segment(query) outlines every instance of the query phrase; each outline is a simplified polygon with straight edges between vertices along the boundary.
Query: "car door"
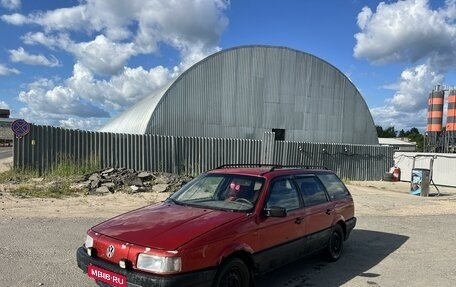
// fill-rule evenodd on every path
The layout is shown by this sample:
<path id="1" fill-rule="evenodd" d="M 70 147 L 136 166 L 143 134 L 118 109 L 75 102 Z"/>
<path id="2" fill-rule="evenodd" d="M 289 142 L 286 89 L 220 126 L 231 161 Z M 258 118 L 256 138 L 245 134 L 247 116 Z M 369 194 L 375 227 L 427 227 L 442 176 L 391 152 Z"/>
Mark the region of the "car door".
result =
<path id="1" fill-rule="evenodd" d="M 302 195 L 304 204 L 304 208 L 305 234 L 303 235 L 307 237 L 307 251 L 312 252 L 324 246 L 328 241 L 334 216 L 334 203 L 330 201 L 324 186 L 318 178 L 314 175 L 301 175 L 296 177 L 296 181 Z"/>
<path id="2" fill-rule="evenodd" d="M 271 182 L 268 190 L 268 194 L 264 202 L 264 208 L 282 207 L 286 209 L 286 216 L 282 217 L 271 217 L 264 214 L 258 218 L 258 239 L 260 252 L 256 254 L 255 259 L 259 272 L 262 273 L 290 262 L 301 256 L 300 253 L 304 244 L 301 239 L 302 230 L 304 227 L 304 219 L 302 205 L 299 192 L 290 177 L 279 178 Z"/>
<path id="3" fill-rule="evenodd" d="M 353 200 L 350 193 L 346 187 L 340 179 L 336 175 L 331 173 L 321 174 L 317 175 L 325 187 L 331 201 L 335 203 L 335 214 L 341 216 L 345 221 L 354 217 L 354 205 Z"/>

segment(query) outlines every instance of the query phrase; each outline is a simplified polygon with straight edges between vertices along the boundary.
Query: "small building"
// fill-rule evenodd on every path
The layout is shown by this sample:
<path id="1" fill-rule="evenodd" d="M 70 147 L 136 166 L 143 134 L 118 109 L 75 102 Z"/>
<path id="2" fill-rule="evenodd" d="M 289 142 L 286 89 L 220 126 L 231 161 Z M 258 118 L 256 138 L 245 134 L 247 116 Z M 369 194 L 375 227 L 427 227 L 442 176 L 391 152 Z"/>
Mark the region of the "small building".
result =
<path id="1" fill-rule="evenodd" d="M 16 119 L 13 119 L 9 118 L 10 114 L 10 110 L 8 109 L 0 109 L 0 145 L 10 145 L 13 141 L 14 134 L 11 128 L 11 124 Z"/>
<path id="2" fill-rule="evenodd" d="M 378 138 L 379 142 L 380 145 L 385 146 L 392 146 L 394 150 L 394 151 L 411 152 L 417 151 L 416 150 L 416 142 L 411 142 L 406 138 Z"/>

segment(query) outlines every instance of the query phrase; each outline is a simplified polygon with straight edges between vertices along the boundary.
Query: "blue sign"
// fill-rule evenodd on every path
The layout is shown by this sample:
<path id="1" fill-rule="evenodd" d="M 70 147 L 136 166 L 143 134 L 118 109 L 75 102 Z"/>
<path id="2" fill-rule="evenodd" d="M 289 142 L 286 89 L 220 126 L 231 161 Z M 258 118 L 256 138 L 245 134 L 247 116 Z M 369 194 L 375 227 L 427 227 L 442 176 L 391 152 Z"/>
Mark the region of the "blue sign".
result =
<path id="1" fill-rule="evenodd" d="M 16 137 L 21 138 L 28 134 L 30 131 L 30 124 L 24 120 L 22 119 L 16 119 L 11 125 L 12 130 L 16 136 Z"/>

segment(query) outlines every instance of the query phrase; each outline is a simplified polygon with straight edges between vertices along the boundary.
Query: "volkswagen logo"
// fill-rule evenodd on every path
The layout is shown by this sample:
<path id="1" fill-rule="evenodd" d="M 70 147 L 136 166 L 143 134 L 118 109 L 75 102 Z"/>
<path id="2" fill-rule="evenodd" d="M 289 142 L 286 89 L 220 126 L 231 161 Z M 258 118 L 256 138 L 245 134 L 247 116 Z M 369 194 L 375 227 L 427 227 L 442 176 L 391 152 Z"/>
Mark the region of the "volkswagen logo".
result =
<path id="1" fill-rule="evenodd" d="M 114 255 L 115 249 L 113 245 L 109 245 L 106 251 L 106 255 L 110 258 Z"/>

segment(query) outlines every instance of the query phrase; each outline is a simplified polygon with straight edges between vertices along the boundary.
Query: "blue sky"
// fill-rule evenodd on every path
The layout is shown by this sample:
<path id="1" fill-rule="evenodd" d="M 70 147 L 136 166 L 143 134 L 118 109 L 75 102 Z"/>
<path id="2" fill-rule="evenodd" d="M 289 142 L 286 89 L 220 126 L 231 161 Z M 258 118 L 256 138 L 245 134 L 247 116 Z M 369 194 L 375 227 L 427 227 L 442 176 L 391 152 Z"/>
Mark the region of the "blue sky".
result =
<path id="1" fill-rule="evenodd" d="M 329 62 L 350 78 L 363 96 L 376 124 L 384 127 L 395 126 L 396 130 L 418 127 L 423 133 L 426 124 L 427 98 L 434 85 L 456 86 L 456 0 L 407 0 L 399 1 L 323 0 L 288 0 L 276 1 L 254 0 L 109 0 L 65 0 L 61 1 L 41 0 L 0 0 L 0 108 L 9 108 L 13 118 L 22 118 L 33 123 L 91 130 L 97 129 L 107 121 L 165 84 L 196 62 L 219 50 L 241 45 L 259 44 L 284 46 L 310 53 Z"/>

